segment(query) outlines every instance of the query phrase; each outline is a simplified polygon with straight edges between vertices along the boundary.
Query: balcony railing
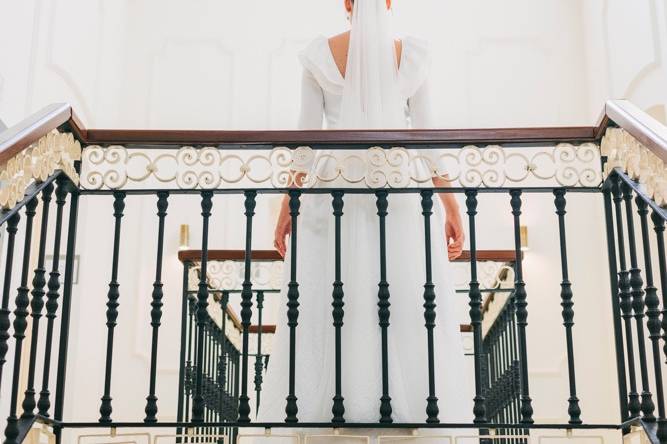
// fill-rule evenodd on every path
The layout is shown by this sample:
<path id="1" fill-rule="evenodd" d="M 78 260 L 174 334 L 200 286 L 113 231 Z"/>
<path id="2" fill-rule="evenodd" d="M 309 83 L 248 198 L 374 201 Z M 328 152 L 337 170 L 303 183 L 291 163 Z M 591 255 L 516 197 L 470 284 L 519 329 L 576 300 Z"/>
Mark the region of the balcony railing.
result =
<path id="1" fill-rule="evenodd" d="M 469 303 L 474 349 L 474 420 L 468 424 L 441 423 L 431 405 L 423 423 L 392 423 L 384 404 L 377 423 L 361 423 L 345 417 L 345 428 L 474 429 L 482 439 L 494 440 L 498 430 L 515 440 L 538 429 L 566 429 L 570 434 L 585 429 L 628 431 L 643 424 L 657 441 L 667 442 L 667 426 L 662 377 L 667 318 L 667 269 L 664 239 L 667 197 L 667 130 L 627 102 L 608 102 L 602 122 L 596 127 L 465 130 L 357 131 L 150 131 L 85 129 L 67 105 L 54 105 L 0 135 L 0 204 L 4 208 L 0 221 L 6 228 L 5 269 L 0 317 L 0 375 L 8 372 L 11 389 L 5 437 L 8 444 L 21 442 L 37 422 L 53 430 L 57 442 L 66 442 L 64 434 L 74 429 L 134 429 L 171 431 L 177 441 L 214 440 L 248 427 L 300 429 L 343 427 L 336 404 L 330 422 L 299 422 L 295 387 L 300 382 L 294 360 L 298 349 L 291 343 L 285 422 L 261 423 L 251 421 L 251 378 L 260 352 L 252 354 L 250 340 L 253 314 L 258 289 L 251 275 L 256 197 L 263 193 L 284 193 L 289 195 L 293 233 L 290 249 L 296 249 L 302 199 L 311 194 L 332 195 L 332 220 L 345 223 L 338 208 L 348 195 L 365 194 L 377 201 L 379 227 L 385 222 L 387 202 L 394 193 L 414 194 L 421 204 L 427 234 L 433 193 L 464 193 L 470 243 Z M 568 198 L 577 192 L 604 201 L 611 295 L 593 295 L 612 309 L 618 395 L 618 417 L 603 423 L 586 422 L 577 394 L 576 375 L 585 357 L 575 356 L 574 300 L 568 259 L 566 217 Z M 525 199 L 532 194 L 552 195 L 560 245 L 562 333 L 566 348 L 569 388 L 559 401 L 568 420 L 560 423 L 535 422 L 531 395 L 527 333 L 530 300 L 523 271 L 520 232 Z M 67 377 L 72 307 L 80 302 L 73 296 L 79 201 L 99 199 L 101 195 L 112 195 L 112 249 L 105 311 L 106 317 L 105 365 L 98 422 L 64 416 L 70 384 Z M 119 264 L 131 260 L 122 236 L 126 202 L 153 195 L 157 207 L 155 271 L 152 295 L 144 301 L 152 308 L 145 327 L 151 332 L 150 365 L 144 418 L 118 422 L 113 408 L 115 337 L 120 307 L 122 274 Z M 196 295 L 189 292 L 187 266 L 184 274 L 181 349 L 181 371 L 179 393 L 189 392 L 177 406 L 162 405 L 156 397 L 158 349 L 163 311 L 163 263 L 165 259 L 165 226 L 171 198 L 184 194 L 200 202 L 202 243 L 198 260 L 199 278 Z M 504 329 L 516 338 L 516 349 L 501 361 L 485 361 L 484 345 L 504 340 L 503 332 L 483 331 L 483 296 L 479 287 L 478 202 L 483 193 L 505 193 L 514 235 L 514 281 Z M 221 322 L 227 322 L 224 292 L 216 299 L 207 271 L 214 258 L 208 242 L 215 194 L 243 194 L 245 230 L 238 347 L 228 342 L 225 328 L 211 316 L 208 305 L 221 302 Z M 487 388 L 512 370 L 515 416 L 499 414 L 504 408 Z M 298 292 L 288 292 L 289 326 L 279 326 L 298 336 Z M 380 290 L 379 330 L 387 333 L 391 295 Z M 291 254 L 289 282 L 294 289 L 299 279 L 299 261 Z M 318 165 L 322 150 L 336 154 L 334 164 Z M 214 400 L 226 395 L 228 410 L 214 409 Z M 177 421 L 159 421 L 159 412 L 174 411 Z M 332 319 L 332 333 L 344 327 L 338 311 Z M 452 185 L 438 189 L 430 180 L 438 175 Z M 388 347 L 382 348 L 383 376 L 388 372 Z M 390 399 L 390 388 L 385 383 L 377 401 Z M 299 173 L 307 175 L 300 188 L 291 187 Z M 333 302 L 344 302 L 344 294 L 333 291 Z M 425 379 L 433 359 L 432 350 L 424 367 Z M 380 251 L 393 240 L 380 236 Z M 340 381 L 341 363 L 330 369 Z M 426 406 L 437 393 L 423 393 Z M 53 251 L 52 261 L 47 261 L 47 247 Z M 340 383 L 334 397 L 341 400 Z M 425 315 L 432 309 L 426 300 Z"/>

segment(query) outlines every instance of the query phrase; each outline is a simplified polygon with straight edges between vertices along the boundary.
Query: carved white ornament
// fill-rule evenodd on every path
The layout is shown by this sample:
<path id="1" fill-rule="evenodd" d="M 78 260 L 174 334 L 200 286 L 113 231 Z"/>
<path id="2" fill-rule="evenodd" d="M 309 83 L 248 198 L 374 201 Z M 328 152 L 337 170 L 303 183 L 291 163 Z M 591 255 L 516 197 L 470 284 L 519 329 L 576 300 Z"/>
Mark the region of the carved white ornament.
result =
<path id="1" fill-rule="evenodd" d="M 603 172 L 606 178 L 614 168 L 619 168 L 631 178 L 639 183 L 645 193 L 659 205 L 665 207 L 667 206 L 667 164 L 651 151 L 623 129 L 617 128 L 608 128 L 603 138 L 601 147 L 602 155 L 608 158 Z"/>
<path id="2" fill-rule="evenodd" d="M 371 147 L 365 150 L 314 150 L 309 147 L 289 148 L 279 147 L 269 150 L 200 148 L 184 147 L 176 150 L 129 148 L 122 146 L 89 146 L 84 148 L 81 187 L 90 190 L 109 189 L 145 189 L 149 188 L 204 189 L 287 188 L 293 181 L 296 173 L 306 173 L 304 187 L 406 188 L 431 186 L 432 177 L 445 177 L 461 187 L 501 187 L 510 185 L 588 187 L 599 186 L 602 179 L 600 168 L 600 151 L 597 144 L 588 143 L 577 146 L 569 144 L 540 147 L 502 147 L 493 145 L 485 147 L 470 146 L 454 149 L 416 149 Z"/>
<path id="3" fill-rule="evenodd" d="M 33 183 L 43 182 L 58 170 L 63 171 L 75 184 L 79 184 L 79 177 L 74 168 L 74 162 L 81 159 L 81 144 L 69 133 L 60 133 L 54 130 L 0 166 L 0 207 L 5 210 L 13 207 L 22 200 L 28 187 Z"/>

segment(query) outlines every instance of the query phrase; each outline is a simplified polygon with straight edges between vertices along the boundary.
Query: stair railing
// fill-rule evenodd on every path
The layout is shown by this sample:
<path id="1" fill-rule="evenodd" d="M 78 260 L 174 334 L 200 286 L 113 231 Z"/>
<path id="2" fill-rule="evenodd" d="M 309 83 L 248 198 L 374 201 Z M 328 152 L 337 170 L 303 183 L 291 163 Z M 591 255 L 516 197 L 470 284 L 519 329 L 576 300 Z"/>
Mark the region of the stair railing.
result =
<path id="1" fill-rule="evenodd" d="M 5 210 L 0 220 L 7 232 L 3 304 L 0 313 L 0 351 L 12 349 L 12 385 L 5 443 L 19 443 L 36 420 L 53 428 L 57 442 L 63 442 L 63 432 L 83 428 L 111 429 L 113 435 L 117 428 L 175 429 L 181 441 L 191 441 L 191 430 L 252 427 L 298 429 L 354 427 L 426 429 L 472 428 L 486 434 L 498 430 L 556 429 L 573 431 L 583 429 L 629 430 L 632 425 L 644 425 L 661 442 L 667 442 L 660 345 L 665 341 L 665 257 L 664 234 L 666 187 L 667 136 L 663 127 L 625 101 L 608 102 L 603 120 L 597 127 L 461 130 L 351 131 L 166 131 L 84 129 L 68 105 L 55 105 L 0 135 L 0 161 L 3 165 L 0 192 Z M 428 362 L 424 362 L 424 378 L 429 378 L 429 393 L 424 393 L 425 422 L 407 424 L 393 422 L 390 387 L 385 376 L 378 398 L 378 422 L 362 424 L 344 416 L 344 395 L 339 352 L 332 370 L 337 382 L 333 395 L 331 422 L 299 422 L 298 373 L 295 361 L 299 331 L 299 262 L 291 255 L 287 313 L 292 337 L 284 422 L 260 424 L 251 420 L 250 341 L 255 291 L 251 272 L 256 200 L 263 193 L 284 193 L 289 196 L 293 235 L 289 249 L 296 251 L 303 201 L 311 195 L 330 195 L 332 220 L 344 225 L 345 196 L 362 193 L 375 200 L 378 210 L 382 279 L 378 284 L 379 319 L 375 319 L 384 342 L 391 332 L 392 294 L 385 270 L 387 240 L 383 228 L 392 214 L 391 200 L 395 193 L 413 194 L 420 201 L 425 232 L 430 233 L 434 193 L 465 193 L 470 242 L 470 316 L 474 339 L 475 396 L 470 405 L 474 418 L 470 424 L 441 423 L 432 367 L 435 348 L 429 347 Z M 618 384 L 619 418 L 605 423 L 586 423 L 576 391 L 574 299 L 569 275 L 565 221 L 568 195 L 585 192 L 594 200 L 601 192 L 605 206 Z M 559 230 L 562 282 L 560 290 L 570 390 L 562 399 L 568 419 L 560 424 L 535 421 L 531 394 L 527 334 L 529 296 L 523 271 L 520 232 L 524 200 L 532 194 L 552 194 Z M 113 248 L 106 308 L 107 334 L 103 391 L 96 423 L 63 416 L 68 390 L 66 375 L 73 286 L 79 199 L 94 199 L 102 194 L 113 196 Z M 483 381 L 483 310 L 478 278 L 478 202 L 487 193 L 506 193 L 513 224 L 515 263 L 513 292 L 519 373 L 519 420 L 506 424 L 491 423 Z M 171 423 L 158 420 L 163 407 L 155 396 L 157 349 L 162 317 L 164 237 L 170 195 L 194 195 L 200 199 L 202 243 L 199 256 L 199 283 L 190 308 L 197 332 L 192 339 L 191 398 L 189 417 Z M 122 300 L 120 262 L 130 260 L 122 242 L 126 201 L 146 195 L 155 196 L 157 208 L 156 276 L 150 297 L 151 365 L 145 418 L 127 422 L 116 421 L 113 408 L 114 336 Z M 231 421 L 206 417 L 211 373 L 205 373 L 204 348 L 224 336 L 207 309 L 213 292 L 206 277 L 210 262 L 209 232 L 217 198 L 227 194 L 243 194 L 246 232 L 241 289 L 241 341 L 237 417 Z M 424 302 L 425 342 L 435 325 L 429 241 L 422 259 L 426 267 Z M 335 152 L 343 159 L 332 171 L 312 165 L 320 151 Z M 345 305 L 344 283 L 337 280 L 331 287 L 334 308 Z M 50 234 L 56 247 L 47 283 L 45 253 Z M 344 311 L 333 310 L 332 333 L 344 328 Z M 26 390 L 19 386 L 24 351 L 28 356 Z M 382 347 L 382 376 L 389 374 L 389 347 Z M 362 161 L 362 177 L 354 176 L 344 165 Z M 55 224 L 48 211 L 55 183 L 56 202 Z M 22 259 L 14 263 L 17 238 L 24 244 Z M 37 375 L 42 377 L 41 403 L 35 400 Z M 298 188 L 292 187 L 297 172 L 309 178 Z M 43 305 L 47 310 L 47 330 L 39 329 Z M 432 176 L 449 181 L 448 187 L 434 187 Z M 65 255 L 64 282 L 60 284 L 60 255 Z M 55 373 L 56 385 L 53 410 L 49 389 Z M 20 275 L 18 290 L 14 291 L 13 271 Z M 60 331 L 56 359 L 55 355 L 54 331 Z M 417 164 L 427 167 L 421 173 L 408 166 Z M 43 361 L 57 363 L 55 372 L 52 365 L 36 366 Z M 30 341 L 26 341 L 29 315 L 31 320 Z M 339 236 L 335 253 L 342 255 Z M 33 258 L 33 241 L 38 247 Z"/>

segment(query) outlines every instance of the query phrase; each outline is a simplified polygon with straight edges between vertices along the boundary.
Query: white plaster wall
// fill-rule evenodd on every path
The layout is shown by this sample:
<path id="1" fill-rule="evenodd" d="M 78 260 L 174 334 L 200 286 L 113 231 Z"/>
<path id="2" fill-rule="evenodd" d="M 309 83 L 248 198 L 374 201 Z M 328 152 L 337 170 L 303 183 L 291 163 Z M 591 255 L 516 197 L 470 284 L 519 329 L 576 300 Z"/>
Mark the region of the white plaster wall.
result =
<path id="1" fill-rule="evenodd" d="M 296 54 L 314 35 L 339 33 L 347 25 L 340 1 L 302 0 L 283 2 L 217 0 L 177 1 L 27 0 L 4 6 L 10 13 L 0 14 L 0 116 L 9 125 L 54 100 L 71 102 L 88 127 L 131 128 L 211 128 L 222 129 L 293 128 L 298 112 L 299 70 Z M 503 2 L 412 0 L 395 2 L 400 30 L 429 38 L 433 48 L 434 100 L 439 126 L 451 128 L 573 125 L 593 125 L 607 97 L 627 97 L 659 116 L 667 101 L 663 62 L 667 46 L 664 2 L 643 0 L 629 4 L 620 0 L 547 0 L 539 2 L 508 0 Z M 593 372 L 594 365 L 580 365 L 578 377 L 581 403 L 586 421 L 610 422 L 617 419 L 604 232 L 600 195 L 577 195 L 569 198 L 570 258 L 576 305 L 576 356 L 582 361 L 609 367 L 608 373 Z M 529 356 L 536 421 L 565 421 L 567 380 L 559 301 L 559 260 L 552 197 L 527 196 L 524 221 L 529 226 L 531 249 L 524 260 L 529 304 Z M 123 223 L 120 313 L 114 364 L 114 419 L 141 419 L 148 385 L 149 307 L 155 255 L 155 199 L 131 197 Z M 112 222 L 111 198 L 82 199 L 79 230 L 80 282 L 76 289 L 67 416 L 94 421 L 102 392 L 105 331 L 104 306 L 110 270 Z M 198 202 L 193 198 L 171 198 L 167 226 L 165 272 L 165 314 L 161 331 L 158 393 L 161 420 L 174 419 L 181 278 L 181 269 L 175 257 L 179 224 L 190 223 L 193 247 L 200 243 Z M 480 199 L 479 248 L 512 249 L 512 224 L 508 196 L 483 195 Z M 214 201 L 211 248 L 242 248 L 241 199 L 233 196 L 217 196 Z M 270 248 L 275 197 L 261 196 L 258 209 L 255 247 Z M 465 316 L 465 298 L 457 309 Z"/>

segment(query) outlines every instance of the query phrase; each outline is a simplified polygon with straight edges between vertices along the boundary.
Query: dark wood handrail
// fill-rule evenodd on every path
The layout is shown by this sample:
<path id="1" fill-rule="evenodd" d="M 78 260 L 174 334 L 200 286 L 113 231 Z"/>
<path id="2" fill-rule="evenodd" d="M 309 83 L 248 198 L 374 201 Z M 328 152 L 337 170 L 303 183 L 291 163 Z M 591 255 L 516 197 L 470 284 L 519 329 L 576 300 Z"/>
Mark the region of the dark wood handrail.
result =
<path id="1" fill-rule="evenodd" d="M 503 262 L 512 262 L 516 259 L 514 250 L 478 250 L 476 258 L 480 261 Z M 245 250 L 208 250 L 208 261 L 243 261 L 245 258 Z M 256 261 L 282 261 L 283 259 L 277 251 L 273 250 L 252 250 L 251 260 Z M 181 262 L 191 262 L 195 263 L 200 261 L 202 254 L 201 250 L 182 250 L 178 252 L 178 257 Z M 465 250 L 459 258 L 453 262 L 469 262 L 471 259 L 470 251 Z"/>
<path id="2" fill-rule="evenodd" d="M 605 109 L 605 113 L 612 122 L 624 129 L 656 155 L 664 162 L 667 162 L 667 127 L 637 107 L 627 100 L 611 100 L 606 103 Z"/>
<path id="3" fill-rule="evenodd" d="M 4 163 L 41 138 L 54 129 L 60 127 L 61 125 L 69 123 L 77 138 L 81 139 L 85 139 L 85 129 L 74 113 L 71 106 L 65 103 L 51 104 L 37 112 L 15 125 L 0 133 L 0 164 Z"/>
<path id="4" fill-rule="evenodd" d="M 355 144 L 485 144 L 593 141 L 599 141 L 608 125 L 612 122 L 623 128 L 660 158 L 667 163 L 667 128 L 626 100 L 610 100 L 605 105 L 604 112 L 597 126 L 565 127 L 468 129 L 402 130 L 332 130 L 298 131 L 283 130 L 269 131 L 150 130 L 86 129 L 69 104 L 65 103 L 49 105 L 16 125 L 0 133 L 0 165 L 55 128 L 67 125 L 82 144 L 102 144 L 141 143 L 201 145 L 239 144 L 246 145 Z"/>

